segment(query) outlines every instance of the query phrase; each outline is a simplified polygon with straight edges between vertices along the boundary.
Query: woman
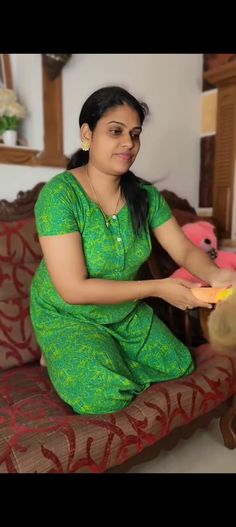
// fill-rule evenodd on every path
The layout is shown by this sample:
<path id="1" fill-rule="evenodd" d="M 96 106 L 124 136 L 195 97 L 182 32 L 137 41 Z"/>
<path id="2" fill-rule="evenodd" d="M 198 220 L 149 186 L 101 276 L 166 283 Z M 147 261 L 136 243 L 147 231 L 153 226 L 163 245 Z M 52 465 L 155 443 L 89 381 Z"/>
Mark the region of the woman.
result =
<path id="1" fill-rule="evenodd" d="M 93 93 L 83 105 L 79 119 L 82 147 L 72 158 L 66 170 L 52 178 L 42 189 L 35 207 L 36 223 L 44 258 L 32 282 L 31 295 L 31 316 L 37 339 L 45 357 L 50 378 L 59 396 L 80 414 L 106 413 L 119 410 L 129 405 L 134 397 L 155 382 L 169 380 L 190 374 L 195 369 L 190 352 L 154 314 L 151 308 L 142 300 L 151 296 L 161 298 L 181 309 L 199 306 L 211 307 L 193 297 L 190 288 L 192 283 L 170 279 L 137 281 L 136 276 L 140 267 L 149 257 L 151 250 L 150 231 L 175 260 L 194 274 L 215 286 L 230 285 L 236 280 L 236 273 L 218 269 L 207 256 L 189 242 L 177 224 L 166 202 L 154 186 L 136 177 L 130 170 L 139 150 L 142 125 L 148 110 L 146 106 L 120 87 L 105 87 Z"/>

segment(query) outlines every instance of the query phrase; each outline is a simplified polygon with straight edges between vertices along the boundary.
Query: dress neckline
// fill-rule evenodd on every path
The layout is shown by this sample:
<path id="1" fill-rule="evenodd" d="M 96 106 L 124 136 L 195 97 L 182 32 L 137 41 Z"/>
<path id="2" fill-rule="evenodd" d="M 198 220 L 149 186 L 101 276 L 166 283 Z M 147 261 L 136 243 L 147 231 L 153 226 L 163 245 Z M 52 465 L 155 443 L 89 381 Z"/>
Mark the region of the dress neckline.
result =
<path id="1" fill-rule="evenodd" d="M 69 174 L 76 182 L 81 190 L 88 200 L 92 203 L 100 210 L 101 210 L 100 206 L 89 196 L 82 185 L 74 174 L 68 170 L 67 169 L 66 174 Z M 124 204 L 115 215 L 116 216 L 118 216 L 123 209 L 126 208 L 127 204 L 126 201 Z M 105 215 L 108 217 L 112 217 L 113 215 L 111 214 L 109 215 Z"/>

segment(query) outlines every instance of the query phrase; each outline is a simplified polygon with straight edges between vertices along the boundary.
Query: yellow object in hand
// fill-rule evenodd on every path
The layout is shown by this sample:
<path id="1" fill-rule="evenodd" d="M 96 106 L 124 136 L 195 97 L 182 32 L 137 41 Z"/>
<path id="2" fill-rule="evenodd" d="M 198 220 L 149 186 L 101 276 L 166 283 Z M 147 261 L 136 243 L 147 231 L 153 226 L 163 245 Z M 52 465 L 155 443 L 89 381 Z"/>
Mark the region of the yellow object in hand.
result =
<path id="1" fill-rule="evenodd" d="M 233 288 L 231 287 L 227 288 L 207 287 L 200 287 L 196 288 L 192 288 L 191 290 L 194 296 L 199 300 L 207 302 L 212 304 L 216 304 L 218 302 L 226 299 L 231 296 L 233 292 Z"/>
<path id="2" fill-rule="evenodd" d="M 233 288 L 231 287 L 229 287 L 217 293 L 216 298 L 216 304 L 219 301 L 225 300 L 233 294 Z"/>

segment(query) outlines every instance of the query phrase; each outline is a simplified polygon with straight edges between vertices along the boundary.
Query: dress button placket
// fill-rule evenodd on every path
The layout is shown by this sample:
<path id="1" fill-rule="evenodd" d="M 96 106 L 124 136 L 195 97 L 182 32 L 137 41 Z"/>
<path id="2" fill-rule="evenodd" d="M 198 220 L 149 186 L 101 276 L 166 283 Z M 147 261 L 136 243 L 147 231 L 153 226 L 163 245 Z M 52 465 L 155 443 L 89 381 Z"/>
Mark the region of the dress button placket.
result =
<path id="1" fill-rule="evenodd" d="M 124 249 L 122 237 L 120 230 L 119 220 L 118 219 L 116 215 L 112 215 L 112 225 L 114 234 L 116 249 L 116 254 L 117 270 L 122 270 L 124 267 Z"/>

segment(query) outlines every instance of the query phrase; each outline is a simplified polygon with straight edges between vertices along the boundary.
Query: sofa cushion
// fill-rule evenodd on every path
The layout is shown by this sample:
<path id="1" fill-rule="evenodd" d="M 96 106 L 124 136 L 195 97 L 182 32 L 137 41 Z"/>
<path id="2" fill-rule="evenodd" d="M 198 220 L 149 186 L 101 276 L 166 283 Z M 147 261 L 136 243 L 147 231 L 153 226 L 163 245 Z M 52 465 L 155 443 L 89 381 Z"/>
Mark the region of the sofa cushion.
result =
<path id="1" fill-rule="evenodd" d="M 27 296 L 24 298 L 17 298 L 9 300 L 0 301 L 0 371 L 11 368 L 14 366 L 22 366 L 22 365 L 40 358 L 40 350 L 35 338 L 30 318 L 29 307 L 29 297 Z"/>
<path id="2" fill-rule="evenodd" d="M 198 347 L 194 352 L 197 370 L 189 376 L 176 380 L 155 384 L 135 398 L 128 408 L 113 414 L 87 416 L 75 414 L 71 408 L 59 399 L 52 386 L 45 369 L 35 365 L 29 365 L 16 368 L 0 373 L 0 472 L 40 472 L 55 473 L 92 472 L 96 473 L 105 471 L 109 468 L 120 464 L 166 436 L 173 430 L 192 421 L 215 408 L 236 392 L 236 354 L 216 354 L 208 344 Z"/>
<path id="3" fill-rule="evenodd" d="M 29 296 L 30 292 L 30 287 L 32 279 L 39 264 L 35 262 L 36 263 L 28 263 L 30 262 L 13 264 L 11 263 L 5 263 L 0 260 L 0 301 L 12 299 Z"/>
<path id="4" fill-rule="evenodd" d="M 36 230 L 35 220 L 33 216 L 32 218 L 15 221 L 0 221 L 0 370 L 4 370 L 17 365 L 20 366 L 28 362 L 33 361 L 40 357 L 40 351 L 36 342 L 29 314 L 29 296 L 31 280 L 42 258 L 42 254 Z"/>
<path id="5" fill-rule="evenodd" d="M 6 263 L 8 262 L 13 263 L 40 262 L 42 255 L 35 224 L 35 219 L 33 218 L 16 221 L 0 221 L 0 262 Z"/>

